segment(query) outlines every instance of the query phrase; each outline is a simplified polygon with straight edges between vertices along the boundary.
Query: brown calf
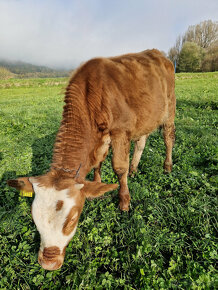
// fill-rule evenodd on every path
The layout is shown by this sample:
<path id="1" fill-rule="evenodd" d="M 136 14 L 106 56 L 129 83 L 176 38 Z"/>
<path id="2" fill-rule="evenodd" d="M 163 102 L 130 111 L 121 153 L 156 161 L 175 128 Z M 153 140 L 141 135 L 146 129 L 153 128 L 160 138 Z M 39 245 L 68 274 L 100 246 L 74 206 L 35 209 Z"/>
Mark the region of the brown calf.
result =
<path id="1" fill-rule="evenodd" d="M 86 197 L 96 197 L 115 189 L 118 185 L 101 183 L 100 168 L 107 154 L 110 145 L 113 152 L 112 164 L 120 182 L 119 197 L 120 210 L 129 211 L 130 197 L 127 182 L 127 178 L 129 170 L 129 158 L 130 140 L 136 141 L 134 154 L 130 168 L 130 175 L 136 171 L 146 140 L 150 133 L 160 126 L 163 126 L 166 149 L 166 158 L 164 164 L 165 171 L 170 172 L 172 168 L 172 150 L 174 142 L 174 127 L 175 107 L 176 103 L 174 89 L 174 69 L 172 63 L 157 50 L 147 50 L 140 53 L 123 55 L 118 57 L 92 59 L 80 67 L 74 74 L 67 87 L 65 97 L 65 103 L 61 125 L 56 138 L 52 164 L 49 172 L 43 176 L 31 178 L 20 178 L 8 182 L 9 185 L 23 190 L 36 192 L 32 207 L 33 218 L 41 237 L 39 256 L 39 263 L 46 269 L 51 270 L 59 268 L 63 262 L 66 246 L 75 233 L 78 222 Z M 87 174 L 94 167 L 94 182 L 84 180 Z"/>

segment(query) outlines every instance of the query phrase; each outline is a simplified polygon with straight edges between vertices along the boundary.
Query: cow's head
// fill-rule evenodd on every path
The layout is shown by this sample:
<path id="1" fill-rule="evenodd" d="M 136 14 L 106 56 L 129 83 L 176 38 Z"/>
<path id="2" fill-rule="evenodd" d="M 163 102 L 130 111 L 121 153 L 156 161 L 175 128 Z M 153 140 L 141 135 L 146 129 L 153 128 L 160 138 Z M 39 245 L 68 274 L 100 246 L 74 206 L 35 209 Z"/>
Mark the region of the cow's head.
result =
<path id="1" fill-rule="evenodd" d="M 9 185 L 23 191 L 34 191 L 35 197 L 32 206 L 32 216 L 40 235 L 41 241 L 38 256 L 38 261 L 43 268 L 49 270 L 56 270 L 62 266 L 64 259 L 66 247 L 75 233 L 80 215 L 82 211 L 86 197 L 93 198 L 103 195 L 105 192 L 113 190 L 117 188 L 117 184 L 106 184 L 97 182 L 83 181 L 82 183 L 78 183 L 72 179 L 64 179 L 57 181 L 45 175 L 40 177 L 20 178 L 8 181 Z"/>

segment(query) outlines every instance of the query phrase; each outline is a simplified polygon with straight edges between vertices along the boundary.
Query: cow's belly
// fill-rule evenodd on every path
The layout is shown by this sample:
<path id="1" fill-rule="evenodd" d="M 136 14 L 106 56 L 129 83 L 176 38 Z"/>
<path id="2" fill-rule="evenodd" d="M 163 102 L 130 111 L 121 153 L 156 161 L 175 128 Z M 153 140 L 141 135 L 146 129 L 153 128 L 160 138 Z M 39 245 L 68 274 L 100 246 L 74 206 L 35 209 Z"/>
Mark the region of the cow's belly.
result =
<path id="1" fill-rule="evenodd" d="M 120 116 L 116 118 L 116 120 L 113 124 L 109 130 L 112 131 L 114 130 L 122 132 L 126 131 L 128 135 L 132 140 L 136 139 L 135 140 L 144 135 L 149 134 L 152 132 L 164 123 L 167 118 L 168 114 L 168 112 L 167 108 L 157 110 L 159 109 L 157 108 L 151 112 L 145 108 L 141 108 L 141 109 L 134 112 L 133 111 L 132 109 L 127 112 L 126 110 L 125 113 L 120 113 Z"/>
<path id="2" fill-rule="evenodd" d="M 126 91 L 124 95 L 120 92 L 113 99 L 111 105 L 111 110 L 113 118 L 111 129 L 117 129 L 121 131 L 127 131 L 131 139 L 136 139 L 142 135 L 149 134 L 163 124 L 168 117 L 168 105 L 167 88 L 166 83 L 161 82 L 159 79 L 155 79 L 149 86 L 138 86 L 136 90 L 128 92 Z M 143 84 L 143 79 L 140 83 Z"/>
<path id="3" fill-rule="evenodd" d="M 168 106 L 167 97 L 166 95 L 162 95 L 162 96 L 156 99 L 155 98 L 149 102 L 146 99 L 143 103 L 142 99 L 141 102 L 139 106 L 131 108 L 132 114 L 129 113 L 129 122 L 127 127 L 125 128 L 131 132 L 131 139 L 135 139 L 146 134 L 150 134 L 152 132 L 160 126 L 164 124 L 168 117 Z"/>
<path id="4" fill-rule="evenodd" d="M 137 119 L 134 130 L 132 132 L 132 137 L 133 139 L 137 138 L 146 134 L 149 134 L 158 128 L 162 125 L 163 125 L 168 116 L 168 114 L 167 105 L 166 107 L 162 107 L 162 109 L 159 109 L 157 108 L 151 113 L 146 110 L 141 114 L 139 114 L 137 115 Z"/>

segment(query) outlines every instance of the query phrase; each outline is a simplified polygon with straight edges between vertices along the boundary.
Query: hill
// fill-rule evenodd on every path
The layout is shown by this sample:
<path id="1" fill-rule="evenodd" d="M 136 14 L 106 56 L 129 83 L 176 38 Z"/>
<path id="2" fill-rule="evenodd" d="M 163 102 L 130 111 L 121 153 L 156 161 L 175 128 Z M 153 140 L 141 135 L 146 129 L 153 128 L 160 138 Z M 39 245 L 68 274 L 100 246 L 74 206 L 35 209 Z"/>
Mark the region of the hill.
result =
<path id="1" fill-rule="evenodd" d="M 26 78 L 45 77 L 64 77 L 69 75 L 69 71 L 65 70 L 57 70 L 44 66 L 40 66 L 20 61 L 16 61 L 0 60 L 0 69 L 4 68 L 5 69 L 9 72 L 7 77 L 6 78 L 16 77 L 17 78 Z"/>

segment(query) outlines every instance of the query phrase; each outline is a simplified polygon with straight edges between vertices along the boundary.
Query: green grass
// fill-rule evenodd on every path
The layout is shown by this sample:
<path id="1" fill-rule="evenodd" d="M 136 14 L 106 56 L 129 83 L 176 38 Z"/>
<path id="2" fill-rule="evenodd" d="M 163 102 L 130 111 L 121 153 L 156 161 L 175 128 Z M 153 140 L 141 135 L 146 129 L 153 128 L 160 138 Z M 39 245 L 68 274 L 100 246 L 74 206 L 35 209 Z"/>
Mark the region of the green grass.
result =
<path id="1" fill-rule="evenodd" d="M 64 88 L 68 79 L 42 79 L 0 81 L 0 180 L 0 289 L 154 289 L 214 289 L 218 287 L 215 266 L 217 251 L 215 233 L 217 225 L 216 205 L 217 167 L 217 107 L 218 73 L 207 73 L 205 74 L 180 74 L 176 76 L 177 116 L 176 114 L 176 143 L 173 152 L 174 168 L 170 175 L 163 175 L 163 163 L 165 155 L 164 143 L 161 134 L 158 130 L 150 136 L 141 160 L 138 174 L 133 178 L 129 178 L 128 182 L 132 200 L 130 213 L 122 213 L 118 208 L 117 191 L 108 194 L 106 199 L 86 202 L 76 234 L 67 248 L 64 265 L 60 270 L 49 272 L 41 268 L 37 262 L 37 253 L 39 246 L 39 235 L 32 220 L 30 210 L 32 198 L 21 198 L 16 190 L 9 188 L 6 184 L 7 179 L 22 176 L 40 175 L 48 170 L 51 159 L 54 140 L 61 118 Z M 109 155 L 103 166 L 102 178 L 104 182 L 117 182 L 116 178 L 112 170 Z"/>

